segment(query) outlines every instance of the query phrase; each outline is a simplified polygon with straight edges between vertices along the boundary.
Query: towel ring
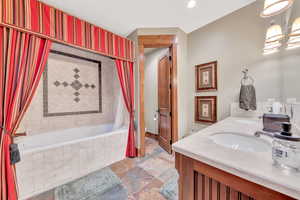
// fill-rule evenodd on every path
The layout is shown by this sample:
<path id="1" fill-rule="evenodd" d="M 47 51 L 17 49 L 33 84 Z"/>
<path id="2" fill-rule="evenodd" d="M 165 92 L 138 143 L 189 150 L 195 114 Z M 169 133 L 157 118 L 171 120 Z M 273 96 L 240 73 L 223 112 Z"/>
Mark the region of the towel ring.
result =
<path id="1" fill-rule="evenodd" d="M 247 78 L 242 78 L 241 83 L 243 85 L 249 85 L 254 84 L 254 79 L 252 77 L 248 76 Z M 247 81 L 250 80 L 251 82 L 247 84 L 246 81 Z"/>
<path id="2" fill-rule="evenodd" d="M 241 80 L 241 85 L 247 85 L 246 83 L 246 81 L 250 80 L 252 82 L 248 84 L 249 85 L 254 84 L 254 79 L 250 76 L 248 75 L 248 71 L 249 71 L 247 68 L 241 72 L 244 74 L 242 79 Z"/>

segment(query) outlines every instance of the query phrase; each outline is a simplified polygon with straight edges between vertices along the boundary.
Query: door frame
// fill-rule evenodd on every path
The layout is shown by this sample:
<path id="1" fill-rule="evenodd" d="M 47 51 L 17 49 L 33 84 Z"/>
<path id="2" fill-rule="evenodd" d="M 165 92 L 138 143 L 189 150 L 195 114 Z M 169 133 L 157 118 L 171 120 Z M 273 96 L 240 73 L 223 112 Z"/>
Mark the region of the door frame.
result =
<path id="1" fill-rule="evenodd" d="M 145 114 L 144 99 L 145 65 L 145 61 L 144 48 L 169 48 L 172 59 L 172 63 L 171 84 L 172 88 L 171 91 L 172 95 L 171 99 L 172 105 L 172 117 L 171 115 L 172 121 L 172 143 L 178 142 L 178 102 L 177 69 L 177 45 L 176 41 L 177 39 L 176 35 L 143 35 L 138 37 L 139 60 L 138 58 L 139 66 L 139 99 L 140 103 L 139 116 L 140 134 L 139 136 L 140 142 L 140 146 L 138 150 L 138 156 L 141 157 L 145 156 Z"/>

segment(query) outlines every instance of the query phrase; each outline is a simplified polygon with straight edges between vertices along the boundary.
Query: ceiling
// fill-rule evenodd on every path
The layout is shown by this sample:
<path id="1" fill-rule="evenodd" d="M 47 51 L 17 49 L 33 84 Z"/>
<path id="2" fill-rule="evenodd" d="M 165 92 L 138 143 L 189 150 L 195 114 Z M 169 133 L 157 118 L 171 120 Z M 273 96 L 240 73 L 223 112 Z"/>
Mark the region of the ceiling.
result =
<path id="1" fill-rule="evenodd" d="M 137 28 L 179 27 L 180 28 L 187 33 L 191 32 L 228 14 L 255 1 L 256 0 L 197 0 L 197 6 L 192 9 L 185 8 L 188 0 L 65 0 L 61 1 L 55 0 L 40 0 L 46 3 L 62 10 L 68 13 L 102 27 L 125 37 Z"/>

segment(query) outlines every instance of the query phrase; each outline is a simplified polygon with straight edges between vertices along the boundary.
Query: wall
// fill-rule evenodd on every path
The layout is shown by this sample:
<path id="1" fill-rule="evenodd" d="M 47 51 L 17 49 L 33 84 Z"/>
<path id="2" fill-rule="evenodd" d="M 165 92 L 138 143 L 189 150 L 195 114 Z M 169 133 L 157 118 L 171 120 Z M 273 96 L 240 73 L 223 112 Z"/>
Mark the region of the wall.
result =
<path id="1" fill-rule="evenodd" d="M 159 61 L 162 57 L 168 53 L 169 49 L 165 48 L 161 48 L 163 49 L 156 49 L 152 51 L 147 54 L 145 54 L 145 104 L 145 127 L 147 131 L 151 133 L 158 134 L 158 127 L 157 120 L 154 120 L 155 115 L 158 108 L 158 65 Z"/>
<path id="2" fill-rule="evenodd" d="M 189 80 L 192 73 L 193 75 L 193 69 L 188 67 L 187 62 L 187 34 L 178 28 L 142 28 L 138 29 L 128 36 L 128 38 L 134 41 L 136 46 L 135 78 L 136 104 L 135 108 L 136 112 L 137 128 L 138 128 L 137 135 L 137 142 L 139 147 L 139 122 L 138 124 L 139 118 L 139 87 L 138 83 L 139 79 L 139 68 L 138 64 L 139 58 L 137 55 L 139 55 L 138 48 L 137 44 L 138 44 L 137 40 L 138 36 L 143 35 L 177 35 L 177 61 L 178 75 L 177 79 L 178 91 L 178 120 L 179 138 L 181 138 L 188 133 L 188 131 L 192 123 L 193 116 L 190 115 L 191 111 L 191 106 L 193 103 L 193 98 L 190 94 L 191 89 L 193 86 L 189 84 Z"/>
<path id="3" fill-rule="evenodd" d="M 300 65 L 300 61 L 299 56 L 300 50 L 295 50 L 288 52 L 284 50 L 280 53 L 266 56 L 262 55 L 262 51 L 265 37 L 265 33 L 269 25 L 270 21 L 259 17 L 262 7 L 261 2 L 258 1 L 233 13 L 210 24 L 193 32 L 188 35 L 188 59 L 189 63 L 188 67 L 194 69 L 195 65 L 217 60 L 218 62 L 218 84 L 219 88 L 217 92 L 209 92 L 196 95 L 218 95 L 218 119 L 221 120 L 229 116 L 230 112 L 230 103 L 238 101 L 240 82 L 242 75 L 241 71 L 246 67 L 249 69 L 250 75 L 254 78 L 258 101 L 265 101 L 269 98 L 275 98 L 278 100 L 288 97 L 294 97 L 297 93 L 291 93 L 284 95 L 287 88 L 291 89 L 294 88 L 291 84 L 295 85 L 295 79 L 291 80 L 287 73 L 294 73 L 295 67 Z M 194 86 L 190 92 L 191 96 L 195 95 L 194 82 L 195 78 L 193 74 L 190 74 L 189 84 Z M 288 72 L 284 68 L 294 68 Z M 192 104 L 193 110 L 190 115 L 194 114 L 194 108 Z"/>
<path id="4" fill-rule="evenodd" d="M 300 49 L 288 51 L 283 49 L 278 53 L 266 56 L 262 55 L 262 51 L 264 44 L 266 31 L 270 24 L 271 19 L 264 19 L 259 16 L 263 6 L 263 1 L 256 1 L 256 2 L 234 12 L 214 22 L 187 34 L 177 28 L 146 28 L 138 29 L 128 36 L 136 43 L 136 55 L 138 55 L 138 43 L 137 39 L 139 35 L 150 35 L 173 34 L 177 35 L 178 49 L 178 93 L 179 109 L 178 113 L 179 119 L 179 137 L 181 138 L 190 133 L 192 129 L 197 130 L 206 126 L 206 124 L 198 124 L 194 123 L 194 99 L 195 95 L 218 95 L 218 120 L 222 120 L 230 115 L 230 103 L 238 101 L 240 87 L 240 83 L 242 75 L 241 71 L 247 67 L 251 76 L 255 79 L 255 84 L 257 95 L 257 101 L 265 102 L 269 97 L 277 100 L 284 101 L 288 98 L 295 98 L 300 99 L 300 95 L 297 80 L 297 73 L 300 69 Z M 210 92 L 198 94 L 195 93 L 195 65 L 213 61 L 218 60 L 218 84 L 219 88 L 217 92 Z M 135 66 L 136 114 L 137 123 L 139 119 L 139 87 L 138 82 L 139 78 L 138 63 L 139 57 L 137 57 Z M 295 0 L 291 21 L 300 16 L 300 2 Z M 274 18 L 276 22 L 281 24 L 283 20 L 283 16 L 278 16 Z"/>
<path id="5" fill-rule="evenodd" d="M 282 53 L 281 61 L 282 71 L 282 77 L 283 75 L 282 82 L 282 100 L 285 101 L 289 98 L 296 98 L 298 103 L 299 101 L 300 103 L 300 86 L 299 82 L 300 68 L 300 50 L 291 50 Z"/>
<path id="6" fill-rule="evenodd" d="M 101 66 L 102 76 L 102 113 L 89 114 L 46 117 L 43 116 L 43 80 L 40 81 L 37 91 L 29 108 L 27 113 L 26 113 L 22 122 L 19 129 L 19 133 L 25 131 L 29 135 L 33 135 L 56 130 L 78 127 L 110 123 L 114 123 L 117 104 L 118 99 L 120 90 L 114 63 L 112 59 L 95 54 L 83 51 L 73 48 L 57 44 L 53 44 L 52 49 L 61 51 L 73 54 L 84 57 L 98 60 L 102 62 Z M 60 101 L 59 97 L 56 101 Z"/>

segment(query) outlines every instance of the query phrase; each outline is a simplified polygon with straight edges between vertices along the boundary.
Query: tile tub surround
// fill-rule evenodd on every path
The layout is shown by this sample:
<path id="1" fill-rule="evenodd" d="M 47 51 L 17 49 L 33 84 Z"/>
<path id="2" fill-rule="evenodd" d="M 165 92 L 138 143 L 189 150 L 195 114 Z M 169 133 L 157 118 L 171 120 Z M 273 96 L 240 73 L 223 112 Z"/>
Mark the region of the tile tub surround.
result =
<path id="1" fill-rule="evenodd" d="M 230 117 L 211 126 L 201 131 L 174 144 L 173 149 L 177 152 L 196 160 L 198 160 L 209 165 L 263 186 L 295 198 L 300 199 L 300 186 L 299 182 L 300 178 L 300 173 L 285 171 L 273 165 L 271 150 L 267 152 L 254 153 L 238 151 L 215 144 L 209 137 L 211 135 L 218 132 L 236 132 L 247 135 L 254 135 L 254 132 L 262 129 L 262 124 L 260 120 L 247 118 L 236 118 Z M 263 136 L 262 138 L 270 142 L 270 139 Z"/>
<path id="2" fill-rule="evenodd" d="M 118 101 L 121 90 L 114 61 L 109 58 L 74 48 L 55 43 L 52 46 L 52 50 L 55 50 L 90 59 L 96 60 L 101 62 L 101 71 L 102 75 L 101 79 L 102 109 L 101 113 L 82 114 L 59 116 L 44 117 L 43 102 L 43 80 L 41 80 L 34 96 L 33 100 L 20 125 L 18 132 L 26 132 L 29 136 L 41 134 L 47 132 L 85 126 L 93 126 L 103 124 L 114 123 L 116 117 Z M 60 102 L 62 97 L 73 101 L 75 92 L 72 87 L 69 86 L 65 88 L 62 84 L 57 89 L 48 94 L 49 95 L 62 92 L 62 95 L 55 95 L 49 98 L 54 106 L 53 102 Z M 95 110 L 99 109 L 98 102 L 92 108 L 91 105 L 84 105 L 85 103 L 83 97 L 87 95 L 86 92 L 90 90 L 93 91 L 98 88 L 92 89 L 89 86 L 89 89 L 81 88 L 79 92 L 81 96 L 81 100 L 77 103 L 74 102 L 78 107 L 74 110 L 67 108 L 62 112 Z M 83 84 L 87 83 L 94 84 L 94 80 L 86 81 L 86 77 L 96 78 L 93 70 L 87 70 L 81 71 L 87 66 L 80 66 L 79 79 Z M 59 75 L 55 75 L 52 81 L 53 83 L 57 80 L 61 82 L 67 81 L 69 83 L 73 82 L 75 73 L 72 68 L 69 72 L 72 74 L 61 77 Z M 95 98 L 99 99 L 98 93 L 91 97 L 92 93 L 89 93 L 88 97 L 91 102 Z M 56 111 L 51 108 L 48 110 L 52 113 L 56 113 Z M 62 63 L 58 62 L 57 63 L 55 67 L 60 67 Z M 64 93 L 67 90 L 73 91 L 69 93 Z M 52 61 L 56 58 L 52 56 Z M 57 70 L 58 74 L 62 70 Z M 123 113 L 127 116 L 127 112 Z M 65 95 L 69 95 L 66 98 Z"/>
<path id="3" fill-rule="evenodd" d="M 43 135 L 29 136 L 19 143 L 21 154 L 21 162 L 16 165 L 18 183 L 20 195 L 20 199 L 24 199 L 36 195 L 83 176 L 119 161 L 125 159 L 125 153 L 127 141 L 128 128 L 112 131 L 112 125 L 104 125 L 100 126 L 86 127 L 46 133 Z"/>
<path id="4" fill-rule="evenodd" d="M 72 185 L 77 182 L 78 183 L 83 181 L 86 182 L 90 181 L 93 176 L 102 176 L 106 177 L 108 176 L 113 177 L 107 186 L 102 185 L 101 180 L 105 180 L 102 178 L 97 178 L 101 181 L 96 184 L 104 187 L 89 189 L 89 194 L 79 199 L 92 200 L 177 200 L 177 181 L 178 175 L 176 169 L 175 170 L 174 156 L 168 154 L 159 146 L 157 142 L 150 138 L 146 138 L 146 156 L 143 158 L 128 159 L 128 158 L 113 164 L 106 168 L 74 181 Z M 26 200 L 62 200 L 57 196 L 57 192 L 62 188 L 64 188 L 64 184 L 58 187 L 44 193 Z M 85 191 L 86 187 L 79 184 L 79 188 L 83 189 L 74 191 L 80 191 L 80 193 L 73 191 L 73 195 L 82 195 L 82 191 Z M 111 174 L 112 171 L 119 180 L 114 182 L 115 178 Z M 153 167 L 157 168 L 155 173 L 152 172 Z M 104 191 L 99 192 L 99 188 Z M 117 183 L 120 181 L 118 185 L 112 183 Z M 66 184 L 67 188 L 70 183 Z M 77 200 L 75 197 L 73 200 Z"/>

